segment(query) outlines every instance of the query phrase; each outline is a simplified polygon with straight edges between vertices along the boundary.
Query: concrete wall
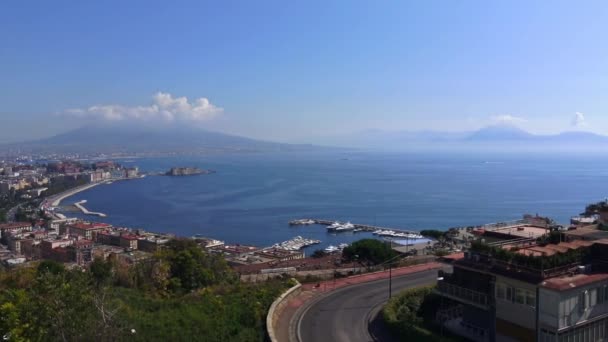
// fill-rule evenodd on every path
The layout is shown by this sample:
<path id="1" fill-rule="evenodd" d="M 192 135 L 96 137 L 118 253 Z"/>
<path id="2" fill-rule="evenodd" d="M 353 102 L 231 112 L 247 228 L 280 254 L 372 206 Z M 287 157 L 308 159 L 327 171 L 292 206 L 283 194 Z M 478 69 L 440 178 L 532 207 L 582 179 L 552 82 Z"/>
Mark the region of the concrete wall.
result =
<path id="1" fill-rule="evenodd" d="M 285 292 L 278 298 L 274 301 L 270 308 L 268 313 L 266 322 L 267 326 L 267 331 L 271 342 L 279 342 L 276 337 L 275 332 L 275 326 L 280 316 L 289 300 L 301 293 L 301 284 L 298 282 L 297 284 Z"/>

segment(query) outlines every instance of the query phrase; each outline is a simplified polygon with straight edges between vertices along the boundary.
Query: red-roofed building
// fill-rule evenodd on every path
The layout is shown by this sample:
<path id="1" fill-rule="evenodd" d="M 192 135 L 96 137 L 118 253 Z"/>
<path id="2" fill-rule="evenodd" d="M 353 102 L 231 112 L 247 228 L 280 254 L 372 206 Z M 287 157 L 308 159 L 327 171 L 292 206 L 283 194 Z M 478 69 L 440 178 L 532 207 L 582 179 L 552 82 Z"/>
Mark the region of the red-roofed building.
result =
<path id="1" fill-rule="evenodd" d="M 121 247 L 123 247 L 133 249 L 138 249 L 138 240 L 139 240 L 137 236 L 132 234 L 121 234 L 119 239 L 119 243 Z"/>
<path id="2" fill-rule="evenodd" d="M 29 222 L 12 222 L 14 223 L 10 223 L 0 224 L 0 238 L 5 239 L 5 234 L 12 233 L 10 234 L 15 234 L 27 231 L 32 231 L 33 228 L 31 223 Z"/>
<path id="3" fill-rule="evenodd" d="M 102 223 L 90 223 L 81 222 L 72 224 L 66 226 L 66 233 L 70 235 L 75 235 L 83 237 L 88 240 L 94 240 L 96 233 L 109 229 L 112 227 L 110 224 Z"/>

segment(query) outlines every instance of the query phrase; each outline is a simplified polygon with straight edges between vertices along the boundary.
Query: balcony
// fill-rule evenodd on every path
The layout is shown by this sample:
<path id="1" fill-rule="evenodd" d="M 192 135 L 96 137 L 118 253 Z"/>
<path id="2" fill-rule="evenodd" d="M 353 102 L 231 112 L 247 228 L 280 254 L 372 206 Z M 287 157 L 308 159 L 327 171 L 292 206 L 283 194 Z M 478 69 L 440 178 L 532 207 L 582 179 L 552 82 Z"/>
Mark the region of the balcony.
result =
<path id="1" fill-rule="evenodd" d="M 445 296 L 451 299 L 467 304 L 475 306 L 484 310 L 489 310 L 489 298 L 487 294 L 468 289 L 445 281 L 439 281 L 437 285 L 437 292 L 441 295 Z"/>

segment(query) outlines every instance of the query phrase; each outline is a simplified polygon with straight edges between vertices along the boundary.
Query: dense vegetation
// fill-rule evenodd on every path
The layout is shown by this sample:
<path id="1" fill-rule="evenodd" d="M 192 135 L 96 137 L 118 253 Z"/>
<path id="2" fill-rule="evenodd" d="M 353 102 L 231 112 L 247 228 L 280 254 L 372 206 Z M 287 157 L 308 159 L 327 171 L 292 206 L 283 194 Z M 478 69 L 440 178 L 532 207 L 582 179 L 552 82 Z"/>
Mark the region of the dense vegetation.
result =
<path id="1" fill-rule="evenodd" d="M 587 205 L 584 212 L 580 214 L 588 216 L 598 214 L 601 212 L 608 210 L 608 202 L 606 201 L 603 201 L 599 202 Z"/>
<path id="2" fill-rule="evenodd" d="M 439 334 L 440 328 L 436 320 L 436 314 L 441 304 L 439 296 L 433 293 L 433 287 L 423 287 L 405 291 L 397 296 L 392 298 L 383 309 L 383 318 L 388 327 L 399 340 L 422 341 L 459 341 L 458 337 L 451 337 Z"/>
<path id="3" fill-rule="evenodd" d="M 388 261 L 396 257 L 397 253 L 391 248 L 389 244 L 383 242 L 375 239 L 364 239 L 354 242 L 343 250 L 343 258 L 348 261 L 355 261 L 370 265 L 377 265 Z"/>
<path id="4" fill-rule="evenodd" d="M 132 266 L 122 264 L 116 260 L 95 260 L 88 271 L 68 270 L 60 264 L 48 261 L 41 262 L 37 268 L 27 268 L 0 273 L 0 331 L 8 333 L 11 341 L 118 341 L 122 340 L 157 341 L 261 341 L 265 339 L 265 318 L 267 310 L 272 302 L 287 285 L 285 281 L 277 280 L 259 285 L 241 284 L 221 257 L 208 254 L 191 241 L 172 241 L 167 249 L 154 256 L 151 260 Z"/>
<path id="5" fill-rule="evenodd" d="M 444 238 L 447 236 L 448 232 L 449 231 L 431 230 L 423 230 L 419 232 L 421 233 L 420 234 L 426 237 L 430 237 L 434 239 L 439 240 L 440 238 Z"/>

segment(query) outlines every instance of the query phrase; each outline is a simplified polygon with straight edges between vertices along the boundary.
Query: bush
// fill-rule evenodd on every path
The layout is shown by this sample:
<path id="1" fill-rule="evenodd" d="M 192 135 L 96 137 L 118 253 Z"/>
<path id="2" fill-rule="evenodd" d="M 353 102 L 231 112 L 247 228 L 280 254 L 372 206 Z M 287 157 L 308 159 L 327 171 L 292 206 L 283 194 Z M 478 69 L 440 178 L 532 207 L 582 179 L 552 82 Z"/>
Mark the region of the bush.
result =
<path id="1" fill-rule="evenodd" d="M 438 326 L 435 320 L 435 316 L 440 306 L 440 297 L 432 292 L 435 287 L 423 287 L 408 290 L 391 299 L 384 308 L 382 312 L 384 321 L 392 332 L 399 340 L 424 341 L 460 341 L 458 337 L 441 336 L 436 333 Z"/>

